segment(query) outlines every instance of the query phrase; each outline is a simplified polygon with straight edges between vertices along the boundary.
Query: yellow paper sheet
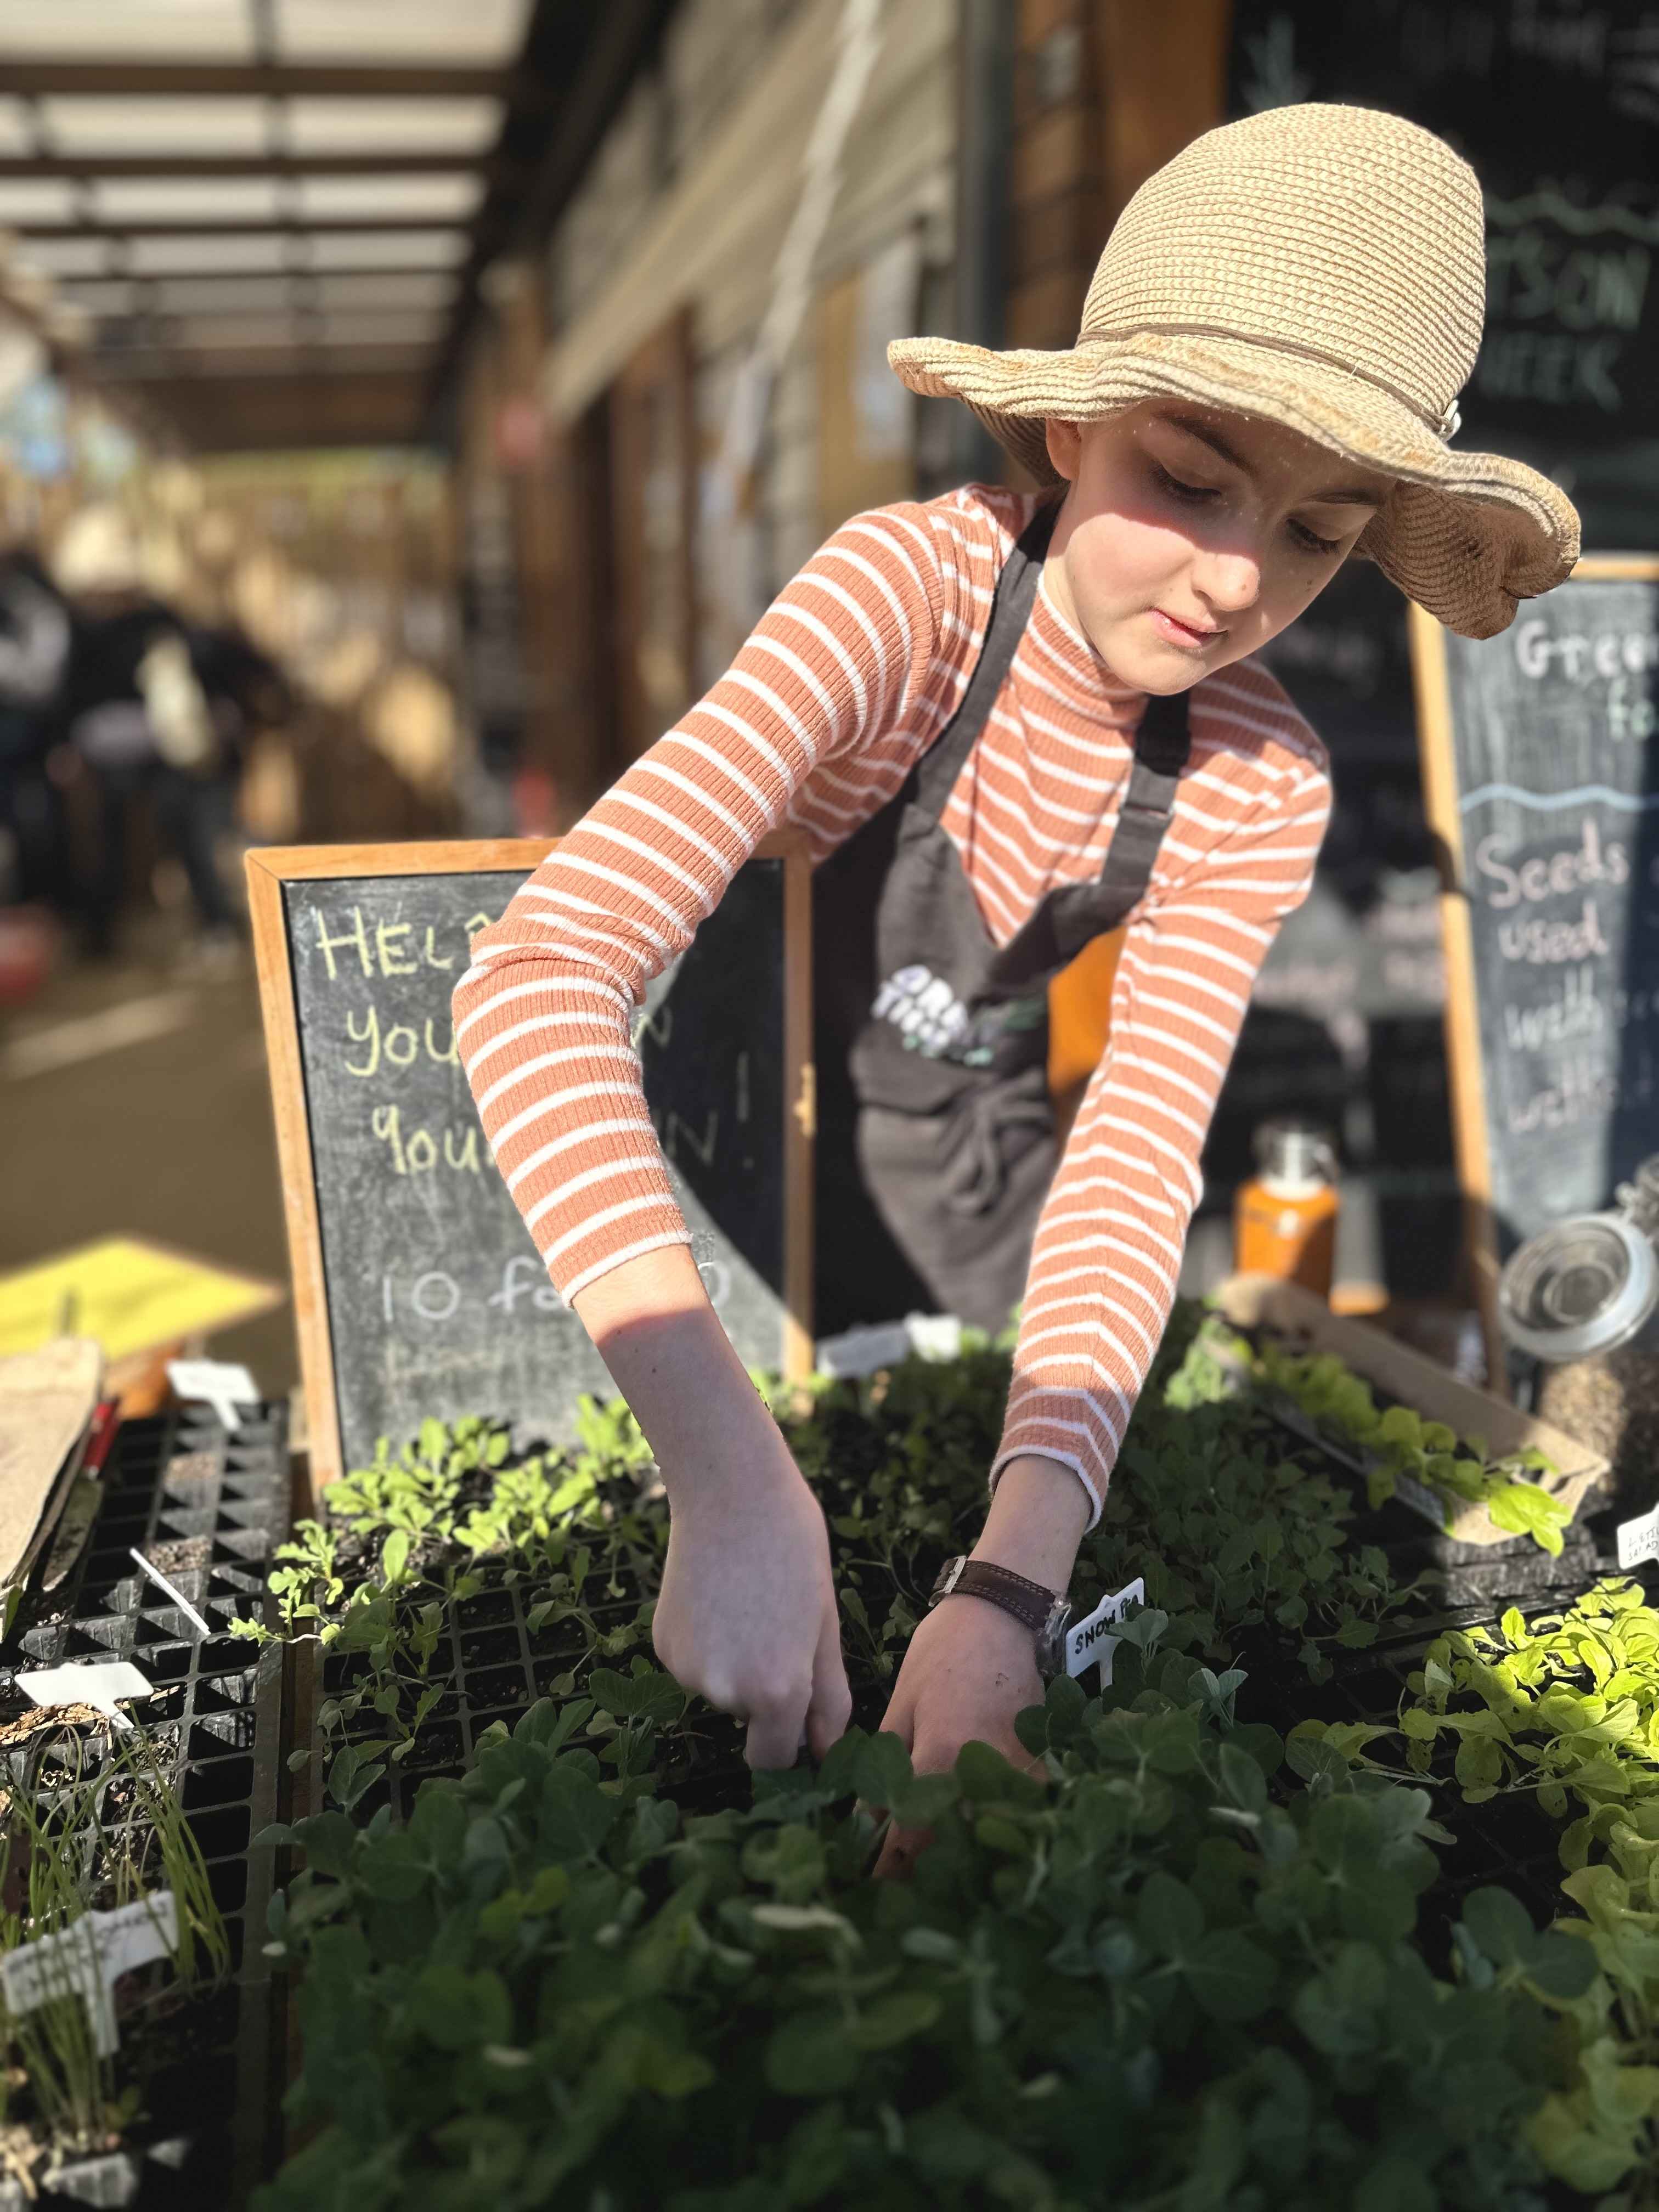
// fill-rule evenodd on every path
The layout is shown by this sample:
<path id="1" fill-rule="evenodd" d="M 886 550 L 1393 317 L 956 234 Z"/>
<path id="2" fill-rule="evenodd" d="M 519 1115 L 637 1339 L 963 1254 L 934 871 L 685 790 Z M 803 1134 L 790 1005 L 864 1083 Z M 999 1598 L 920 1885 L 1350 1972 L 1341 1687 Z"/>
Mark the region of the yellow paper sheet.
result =
<path id="1" fill-rule="evenodd" d="M 32 1350 L 65 1330 L 97 1340 L 112 1361 L 186 1337 L 224 1328 L 281 1303 L 280 1287 L 140 1240 L 117 1237 L 100 1240 L 0 1278 L 0 1355 Z"/>

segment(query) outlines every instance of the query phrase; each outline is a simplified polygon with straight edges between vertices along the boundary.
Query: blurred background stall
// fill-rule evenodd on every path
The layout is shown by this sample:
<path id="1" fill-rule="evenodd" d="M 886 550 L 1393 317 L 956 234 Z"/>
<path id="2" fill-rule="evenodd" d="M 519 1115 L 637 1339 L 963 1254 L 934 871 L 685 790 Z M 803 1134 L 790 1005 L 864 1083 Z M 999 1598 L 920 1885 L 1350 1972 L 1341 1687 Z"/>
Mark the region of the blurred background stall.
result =
<path id="1" fill-rule="evenodd" d="M 776 588 L 848 513 L 1009 469 L 963 410 L 908 397 L 884 368 L 888 338 L 927 328 L 993 343 L 1067 346 L 1102 239 L 1137 185 L 1191 137 L 1231 112 L 1308 96 L 1376 100 L 1452 133 L 1489 183 L 1495 331 L 1465 406 L 1468 435 L 1525 448 L 1580 493 L 1597 548 L 1649 544 L 1659 441 L 1647 265 L 1659 224 L 1649 9 L 1466 0 L 1452 17 L 1382 0 L 3 0 L 0 34 L 0 1055 L 8 1121 L 42 1171 L 0 1199 L 0 1267 L 120 1225 L 266 1272 L 283 1264 L 258 1037 L 243 947 L 240 855 L 250 843 L 558 832 L 718 673 Z M 1337 812 L 1314 895 L 1273 953 L 1214 1128 L 1187 1280 L 1207 1285 L 1231 1262 L 1231 1211 L 1259 1123 L 1288 1111 L 1326 1124 L 1339 1158 L 1338 1297 L 1457 1336 L 1459 1249 L 1433 844 L 1423 810 L 1402 604 L 1374 570 L 1356 567 L 1267 656 L 1335 755 Z M 1067 978 L 1057 998 L 1054 1083 L 1063 1094 L 1099 1054 L 1110 952 Z M 272 1388 L 292 1372 L 284 1322 L 260 1321 L 248 1340 Z"/>

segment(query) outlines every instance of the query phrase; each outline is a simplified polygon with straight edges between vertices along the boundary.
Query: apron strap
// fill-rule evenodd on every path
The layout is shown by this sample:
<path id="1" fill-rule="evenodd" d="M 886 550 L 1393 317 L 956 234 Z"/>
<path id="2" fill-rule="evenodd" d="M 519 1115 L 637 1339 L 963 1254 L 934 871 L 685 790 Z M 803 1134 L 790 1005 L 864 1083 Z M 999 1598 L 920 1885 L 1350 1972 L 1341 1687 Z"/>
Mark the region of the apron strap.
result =
<path id="1" fill-rule="evenodd" d="M 1060 501 L 1052 500 L 1040 506 L 1007 557 L 997 581 L 990 617 L 980 655 L 953 717 L 915 769 L 913 802 L 938 823 L 970 750 L 982 730 L 1000 694 L 1028 623 L 1041 580 L 1044 559 L 1060 510 Z"/>
<path id="2" fill-rule="evenodd" d="M 1145 895 L 1165 833 L 1173 817 L 1178 783 L 1190 752 L 1189 692 L 1150 696 L 1135 737 L 1132 776 L 1101 872 L 1096 878 L 1054 892 L 1040 906 L 1027 929 L 1006 951 L 1010 981 L 1014 973 L 1050 972 L 1068 963 L 1094 939 L 1117 927 Z"/>

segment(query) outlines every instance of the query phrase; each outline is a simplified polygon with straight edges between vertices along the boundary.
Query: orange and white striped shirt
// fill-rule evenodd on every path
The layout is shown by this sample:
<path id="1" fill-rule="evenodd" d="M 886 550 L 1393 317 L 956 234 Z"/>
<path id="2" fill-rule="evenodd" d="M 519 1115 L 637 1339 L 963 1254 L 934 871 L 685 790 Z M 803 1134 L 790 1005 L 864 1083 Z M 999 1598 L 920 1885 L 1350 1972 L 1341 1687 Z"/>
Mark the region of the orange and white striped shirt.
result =
<path id="1" fill-rule="evenodd" d="M 769 608 L 725 677 L 605 795 L 515 896 L 499 923 L 480 933 L 454 1000 L 457 1040 L 491 1146 L 556 1285 L 567 1300 L 623 1261 L 689 1237 L 647 1111 L 629 1020 L 648 981 L 682 951 L 761 837 L 780 825 L 800 826 L 821 860 L 891 798 L 954 711 L 979 653 L 1000 569 L 1032 512 L 1032 497 L 972 485 L 925 504 L 899 504 L 857 517 L 841 527 Z M 1037 1228 L 998 1468 L 1012 1455 L 1038 1453 L 1069 1464 L 1098 1504 L 1169 1311 L 1200 1179 L 1197 1161 L 1257 970 L 1279 922 L 1306 895 L 1329 807 L 1326 752 L 1269 673 L 1248 660 L 1201 680 L 1191 696 L 1192 754 L 1146 896 L 1131 919 L 1113 990 L 1109 1047 L 1088 1085 Z M 964 767 L 943 817 L 994 940 L 1007 943 L 1049 890 L 1097 875 L 1128 783 L 1143 695 L 1125 688 L 1042 588 L 985 732 Z"/>

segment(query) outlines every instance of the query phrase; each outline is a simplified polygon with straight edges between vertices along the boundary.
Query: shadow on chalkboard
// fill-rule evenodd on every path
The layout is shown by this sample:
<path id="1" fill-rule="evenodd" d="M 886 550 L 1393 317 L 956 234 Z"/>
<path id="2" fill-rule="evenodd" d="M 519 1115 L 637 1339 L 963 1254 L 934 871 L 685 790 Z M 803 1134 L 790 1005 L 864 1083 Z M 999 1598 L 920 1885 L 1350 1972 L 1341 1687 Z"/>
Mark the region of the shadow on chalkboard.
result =
<path id="1" fill-rule="evenodd" d="M 782 861 L 757 860 L 742 872 L 675 966 L 638 1038 L 647 1103 L 665 1158 L 680 1182 L 699 1202 L 712 1225 L 776 1297 L 784 1296 L 786 1247 L 785 1190 L 784 935 Z"/>

